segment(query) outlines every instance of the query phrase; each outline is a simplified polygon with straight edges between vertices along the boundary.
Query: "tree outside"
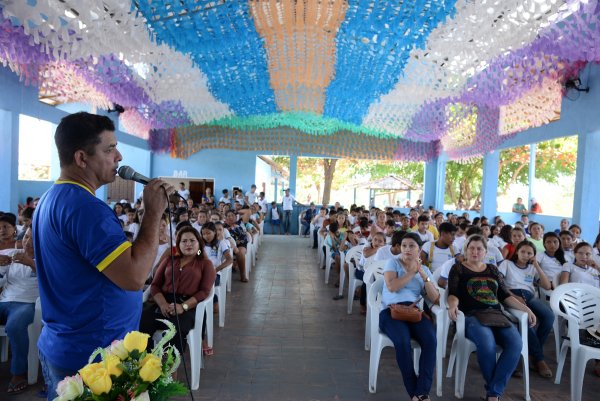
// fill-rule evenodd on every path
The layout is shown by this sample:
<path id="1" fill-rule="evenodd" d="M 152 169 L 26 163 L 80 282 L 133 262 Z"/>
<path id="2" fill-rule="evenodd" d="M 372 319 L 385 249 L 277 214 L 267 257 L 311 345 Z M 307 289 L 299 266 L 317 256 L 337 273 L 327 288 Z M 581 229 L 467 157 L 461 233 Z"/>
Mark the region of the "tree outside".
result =
<path id="1" fill-rule="evenodd" d="M 424 162 L 374 161 L 347 159 L 328 159 L 312 157 L 298 157 L 296 198 L 302 203 L 314 202 L 318 204 L 340 201 L 347 206 L 355 202 L 353 184 L 366 182 L 392 175 L 398 176 L 422 187 L 424 179 Z M 538 143 L 536 149 L 536 191 L 534 195 L 543 206 L 545 214 L 570 216 L 572 208 L 577 152 L 577 136 L 571 136 Z M 450 161 L 446 164 L 445 209 L 452 210 L 457 208 L 461 200 L 465 209 L 470 209 L 481 197 L 481 191 L 483 171 L 483 159 L 479 157 L 464 161 Z M 529 145 L 502 150 L 500 156 L 498 191 L 498 211 L 509 211 L 518 196 L 528 199 Z M 409 193 L 398 193 L 391 197 L 381 196 L 376 198 L 376 206 L 397 205 L 404 206 Z M 363 189 L 356 192 L 356 204 L 369 205 L 368 190 Z M 289 167 L 289 156 L 273 156 L 273 161 Z M 411 191 L 410 196 L 411 205 L 422 198 L 422 191 Z M 549 198 L 543 194 L 553 194 Z"/>

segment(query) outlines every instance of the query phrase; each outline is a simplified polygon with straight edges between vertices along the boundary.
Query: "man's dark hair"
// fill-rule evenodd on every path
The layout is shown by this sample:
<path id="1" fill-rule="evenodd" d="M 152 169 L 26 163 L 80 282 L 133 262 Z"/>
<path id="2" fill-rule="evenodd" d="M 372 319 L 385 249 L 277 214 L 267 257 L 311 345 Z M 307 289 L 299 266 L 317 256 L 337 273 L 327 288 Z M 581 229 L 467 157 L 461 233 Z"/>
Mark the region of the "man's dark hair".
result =
<path id="1" fill-rule="evenodd" d="M 439 225 L 438 230 L 440 234 L 444 232 L 448 233 L 452 233 L 458 231 L 458 228 L 453 224 L 448 222 L 444 222 Z"/>
<path id="2" fill-rule="evenodd" d="M 403 230 L 399 230 L 394 232 L 391 239 L 391 246 L 393 247 L 401 244 L 402 240 L 407 233 L 407 232 Z"/>
<path id="3" fill-rule="evenodd" d="M 482 230 L 480 227 L 476 226 L 472 226 L 468 228 L 466 232 L 466 236 L 468 237 L 472 235 L 482 235 Z"/>
<path id="4" fill-rule="evenodd" d="M 417 221 L 419 222 L 417 223 L 424 222 L 429 222 L 430 220 L 429 216 L 424 215 L 420 215 L 422 216 L 419 216 Z"/>
<path id="5" fill-rule="evenodd" d="M 31 219 L 33 217 L 34 209 L 32 208 L 25 208 L 22 213 L 22 217 L 25 218 Z"/>
<path id="6" fill-rule="evenodd" d="M 385 224 L 388 228 L 389 227 L 395 228 L 395 221 L 392 219 L 388 219 Z"/>
<path id="7" fill-rule="evenodd" d="M 0 222 L 5 222 L 9 224 L 14 227 L 16 227 L 16 223 L 17 219 L 15 215 L 12 213 L 2 213 L 4 214 L 0 215 Z"/>
<path id="8" fill-rule="evenodd" d="M 335 222 L 331 222 L 329 226 L 329 232 L 334 233 L 336 233 L 339 229 L 339 225 L 338 223 L 334 221 Z"/>
<path id="9" fill-rule="evenodd" d="M 79 150 L 83 150 L 90 155 L 94 155 L 94 146 L 100 143 L 100 134 L 105 131 L 115 131 L 115 127 L 113 122 L 110 118 L 85 112 L 79 112 L 67 116 L 62 119 L 57 128 L 54 137 L 57 148 L 61 167 L 70 166 L 74 161 L 74 153 Z"/>

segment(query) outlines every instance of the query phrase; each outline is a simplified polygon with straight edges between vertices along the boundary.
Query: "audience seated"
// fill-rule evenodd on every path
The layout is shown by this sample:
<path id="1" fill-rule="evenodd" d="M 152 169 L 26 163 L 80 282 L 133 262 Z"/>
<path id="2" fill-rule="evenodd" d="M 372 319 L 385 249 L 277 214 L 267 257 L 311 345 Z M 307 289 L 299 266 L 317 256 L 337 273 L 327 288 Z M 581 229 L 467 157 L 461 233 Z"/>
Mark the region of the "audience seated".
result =
<path id="1" fill-rule="evenodd" d="M 0 249 L 0 325 L 4 325 L 6 333 L 9 339 L 11 354 L 10 372 L 12 376 L 9 383 L 7 391 L 9 395 L 23 392 L 27 387 L 28 358 L 29 344 L 28 326 L 33 322 L 35 311 L 35 302 L 39 295 L 33 249 L 33 242 L 31 238 L 31 228 L 27 228 L 23 240 L 23 250 L 15 249 Z M 15 228 L 13 217 L 6 215 L 0 216 L 0 242 L 9 237 L 14 240 L 14 233 L 5 230 L 7 223 L 10 227 Z"/>
<path id="2" fill-rule="evenodd" d="M 148 302 L 144 305 L 140 325 L 140 331 L 152 335 L 157 330 L 166 328 L 157 319 L 166 319 L 175 324 L 179 323 L 179 333 L 184 339 L 195 324 L 195 318 L 194 307 L 208 296 L 214 284 L 216 273 L 212 264 L 203 251 L 200 235 L 192 226 L 185 226 L 178 232 L 176 242 L 177 253 L 174 258 L 173 267 L 168 259 L 163 260 L 156 272 L 150 290 L 153 302 Z M 176 338 L 170 342 L 183 354 L 180 343 Z M 149 349 L 153 348 L 149 341 Z M 178 292 L 173 294 L 175 288 Z"/>

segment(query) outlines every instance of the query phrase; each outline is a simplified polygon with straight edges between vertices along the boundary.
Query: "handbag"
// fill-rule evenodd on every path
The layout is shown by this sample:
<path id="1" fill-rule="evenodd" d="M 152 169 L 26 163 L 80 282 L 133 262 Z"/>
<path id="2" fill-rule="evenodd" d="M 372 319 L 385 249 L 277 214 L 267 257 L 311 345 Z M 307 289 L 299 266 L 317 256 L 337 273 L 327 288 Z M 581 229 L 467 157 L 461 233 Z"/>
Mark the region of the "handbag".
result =
<path id="1" fill-rule="evenodd" d="M 417 300 L 410 305 L 394 304 L 390 305 L 389 307 L 391 311 L 391 317 L 396 320 L 411 322 L 415 323 L 421 321 L 424 312 L 415 305 L 420 301 L 421 297 Z"/>
<path id="2" fill-rule="evenodd" d="M 473 311 L 470 315 L 475 316 L 480 323 L 485 326 L 492 327 L 497 327 L 504 328 L 512 326 L 512 322 L 502 311 L 498 309 L 489 308 L 487 309 L 481 309 Z"/>

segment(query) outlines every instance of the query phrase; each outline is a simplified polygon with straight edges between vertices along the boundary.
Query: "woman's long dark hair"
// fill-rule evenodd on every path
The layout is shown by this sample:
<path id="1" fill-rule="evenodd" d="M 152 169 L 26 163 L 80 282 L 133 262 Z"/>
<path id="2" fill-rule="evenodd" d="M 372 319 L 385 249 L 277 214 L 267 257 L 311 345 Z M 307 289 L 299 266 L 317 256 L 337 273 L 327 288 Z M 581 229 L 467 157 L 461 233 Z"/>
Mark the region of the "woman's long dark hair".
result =
<path id="1" fill-rule="evenodd" d="M 204 242 L 205 246 L 208 246 L 212 248 L 218 246 L 219 242 L 218 238 L 217 237 L 216 227 L 214 223 L 212 222 L 207 222 L 201 227 L 201 231 L 202 230 L 206 229 L 211 231 L 214 233 L 214 237 L 212 243 L 208 243 Z"/>
<path id="2" fill-rule="evenodd" d="M 511 235 L 512 230 L 513 228 L 512 226 L 507 224 L 502 227 L 500 232 L 499 235 L 502 239 L 504 241 L 509 244 L 512 244 Z"/>
<path id="3" fill-rule="evenodd" d="M 543 237 L 543 242 L 545 246 L 545 243 L 546 239 L 551 238 L 555 238 L 557 239 L 559 244 L 559 248 L 555 251 L 554 256 L 559 262 L 562 265 L 566 263 L 565 254 L 564 256 L 564 251 L 561 246 L 561 243 L 559 235 L 552 231 L 549 232 L 545 233 Z"/>
<path id="4" fill-rule="evenodd" d="M 510 259 L 512 262 L 516 264 L 518 260 L 518 251 L 525 246 L 529 246 L 533 249 L 534 257 L 536 256 L 537 252 L 535 245 L 530 241 L 528 240 L 524 240 L 517 244 L 516 247 L 515 251 Z"/>

